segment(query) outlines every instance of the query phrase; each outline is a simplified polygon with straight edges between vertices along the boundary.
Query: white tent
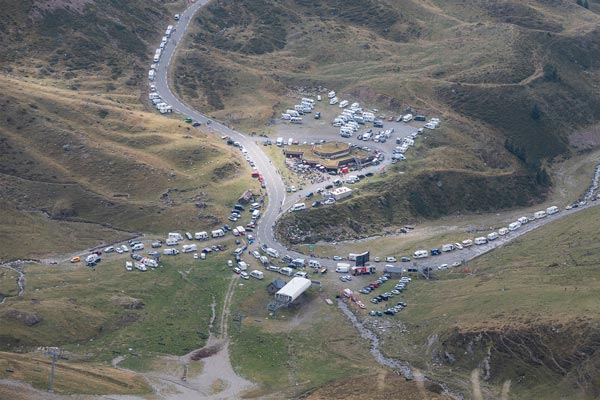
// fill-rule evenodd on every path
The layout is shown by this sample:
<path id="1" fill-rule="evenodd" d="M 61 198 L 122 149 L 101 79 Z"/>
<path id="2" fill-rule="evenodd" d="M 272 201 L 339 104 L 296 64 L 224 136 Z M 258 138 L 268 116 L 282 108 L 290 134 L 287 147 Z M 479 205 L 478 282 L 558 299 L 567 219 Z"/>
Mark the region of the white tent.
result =
<path id="1" fill-rule="evenodd" d="M 311 282 L 309 279 L 298 277 L 294 277 L 293 279 L 275 294 L 276 299 L 277 301 L 290 303 L 292 302 L 311 286 Z"/>

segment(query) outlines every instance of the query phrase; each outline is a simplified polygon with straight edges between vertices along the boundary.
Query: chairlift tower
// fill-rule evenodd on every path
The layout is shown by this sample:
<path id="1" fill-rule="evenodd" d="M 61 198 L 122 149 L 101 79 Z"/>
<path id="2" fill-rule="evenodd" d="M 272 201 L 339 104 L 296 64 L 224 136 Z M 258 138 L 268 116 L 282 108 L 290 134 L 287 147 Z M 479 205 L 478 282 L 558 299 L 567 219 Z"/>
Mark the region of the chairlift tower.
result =
<path id="1" fill-rule="evenodd" d="M 247 314 L 240 312 L 234 312 L 233 315 L 233 321 L 238 323 L 238 333 L 241 333 L 242 331 L 242 321 L 247 315 Z"/>
<path id="2" fill-rule="evenodd" d="M 64 358 L 63 355 L 63 350 L 60 349 L 55 347 L 51 347 L 53 348 L 49 348 L 45 354 L 46 356 L 51 357 L 52 361 L 51 368 L 49 383 L 49 387 L 48 391 L 53 394 L 53 384 L 55 369 L 56 360 Z"/>

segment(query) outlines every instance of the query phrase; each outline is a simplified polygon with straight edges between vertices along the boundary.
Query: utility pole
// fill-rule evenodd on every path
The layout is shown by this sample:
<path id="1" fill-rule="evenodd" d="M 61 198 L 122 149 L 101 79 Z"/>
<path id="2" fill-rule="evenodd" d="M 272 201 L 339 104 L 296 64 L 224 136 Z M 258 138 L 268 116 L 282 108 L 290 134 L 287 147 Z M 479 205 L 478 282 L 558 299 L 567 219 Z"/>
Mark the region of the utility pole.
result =
<path id="1" fill-rule="evenodd" d="M 58 348 L 54 347 L 55 348 L 49 348 L 47 352 L 45 353 L 46 355 L 52 358 L 51 370 L 50 374 L 49 387 L 48 391 L 53 394 L 53 384 L 55 368 L 56 361 L 60 358 L 62 358 L 62 352 L 63 351 Z"/>

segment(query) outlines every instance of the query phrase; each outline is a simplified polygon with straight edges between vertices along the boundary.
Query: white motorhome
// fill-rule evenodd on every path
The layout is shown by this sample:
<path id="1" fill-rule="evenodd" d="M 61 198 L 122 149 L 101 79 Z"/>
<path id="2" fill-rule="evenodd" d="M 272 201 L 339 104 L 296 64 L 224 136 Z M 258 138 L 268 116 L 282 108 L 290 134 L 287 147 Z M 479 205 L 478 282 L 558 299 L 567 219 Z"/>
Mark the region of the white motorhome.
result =
<path id="1" fill-rule="evenodd" d="M 279 255 L 278 251 L 272 248 L 267 248 L 266 251 L 267 255 L 269 255 L 271 257 L 278 258 L 279 256 Z"/>
<path id="2" fill-rule="evenodd" d="M 175 255 L 179 254 L 179 250 L 172 248 L 166 248 L 163 250 L 163 254 L 166 255 Z"/>
<path id="3" fill-rule="evenodd" d="M 290 120 L 291 123 L 298 124 L 302 124 L 302 118 L 300 117 L 291 117 Z"/>
<path id="4" fill-rule="evenodd" d="M 281 119 L 284 120 L 290 120 L 291 118 L 290 114 L 286 113 L 282 113 L 281 115 Z"/>
<path id="5" fill-rule="evenodd" d="M 298 111 L 297 110 L 293 110 L 288 109 L 285 113 L 289 114 L 292 117 L 299 117 L 300 115 Z"/>
<path id="6" fill-rule="evenodd" d="M 419 250 L 418 249 L 415 253 L 414 251 L 413 257 L 417 259 L 422 258 L 424 258 L 428 257 L 428 253 L 427 250 L 422 250 L 423 249 Z"/>
<path id="7" fill-rule="evenodd" d="M 508 226 L 509 231 L 514 231 L 520 228 L 521 226 L 522 225 L 520 221 L 515 221 L 517 222 L 510 223 Z"/>
<path id="8" fill-rule="evenodd" d="M 260 210 L 254 210 L 252 213 L 252 218 L 254 219 L 258 219 L 260 216 Z"/>
<path id="9" fill-rule="evenodd" d="M 173 238 L 179 241 L 179 240 L 183 240 L 183 236 L 179 233 L 175 232 L 169 232 L 168 234 L 168 238 Z"/>
<path id="10" fill-rule="evenodd" d="M 536 219 L 540 219 L 546 217 L 546 212 L 544 211 L 539 211 L 534 213 L 534 218 Z"/>
<path id="11" fill-rule="evenodd" d="M 248 269 L 248 265 L 247 263 L 243 261 L 239 261 L 237 265 L 238 265 L 238 268 L 242 271 L 246 271 Z"/>
<path id="12" fill-rule="evenodd" d="M 201 231 L 203 232 L 196 232 L 194 236 L 195 239 L 198 240 L 206 240 L 208 239 L 208 235 L 206 231 Z"/>
<path id="13" fill-rule="evenodd" d="M 167 238 L 166 241 L 166 245 L 171 246 L 176 246 L 178 244 L 178 240 L 174 238 Z"/>
<path id="14" fill-rule="evenodd" d="M 339 101 L 337 97 L 333 97 L 335 98 L 331 98 L 329 103 L 330 105 L 334 105 L 338 103 L 338 101 Z"/>
<path id="15" fill-rule="evenodd" d="M 529 218 L 524 216 L 525 217 L 522 217 L 518 218 L 518 222 L 521 224 L 525 224 L 529 222 Z"/>
<path id="16" fill-rule="evenodd" d="M 470 239 L 465 239 L 467 240 L 463 240 L 462 243 L 463 247 L 469 247 L 473 245 L 473 241 Z"/>
<path id="17" fill-rule="evenodd" d="M 559 212 L 559 208 L 556 206 L 551 206 L 546 209 L 546 213 L 549 215 L 555 214 L 555 213 Z"/>
<path id="18" fill-rule="evenodd" d="M 142 272 L 148 271 L 145 265 L 141 263 L 137 262 L 135 262 L 135 268 Z"/>
<path id="19" fill-rule="evenodd" d="M 312 268 L 320 268 L 321 266 L 319 261 L 317 260 L 312 260 L 312 259 L 308 261 L 308 266 Z"/>
<path id="20" fill-rule="evenodd" d="M 264 256 L 260 256 L 259 259 L 259 260 L 263 265 L 267 265 L 269 262 L 269 261 L 268 257 Z"/>
<path id="21" fill-rule="evenodd" d="M 292 276 L 293 274 L 293 269 L 288 267 L 284 267 L 279 270 L 279 273 L 288 276 Z"/>
<path id="22" fill-rule="evenodd" d="M 344 108 L 347 107 L 349 102 L 346 100 L 344 100 L 340 102 L 339 105 L 340 108 Z"/>
<path id="23" fill-rule="evenodd" d="M 182 247 L 182 251 L 183 253 L 196 252 L 197 250 L 197 245 L 195 244 L 190 244 L 188 245 L 183 245 Z"/>
<path id="24" fill-rule="evenodd" d="M 264 279 L 264 275 L 262 271 L 254 270 L 250 272 L 250 276 L 251 276 L 255 278 L 260 280 Z"/>
<path id="25" fill-rule="evenodd" d="M 291 207 L 290 211 L 297 211 L 306 209 L 306 204 L 304 203 L 296 203 Z"/>
<path id="26" fill-rule="evenodd" d="M 317 101 L 321 101 L 322 99 L 321 95 L 317 95 Z"/>
<path id="27" fill-rule="evenodd" d="M 211 233 L 212 237 L 214 238 L 221 237 L 225 236 L 225 234 L 223 230 L 219 229 L 217 230 L 213 230 Z"/>
<path id="28" fill-rule="evenodd" d="M 276 145 L 280 147 L 283 146 L 283 139 L 282 137 L 278 137 L 276 141 Z"/>
<path id="29" fill-rule="evenodd" d="M 329 99 L 336 97 L 336 92 L 334 91 L 330 91 L 328 94 L 328 98 L 331 98 Z"/>
<path id="30" fill-rule="evenodd" d="M 482 245 L 487 243 L 487 238 L 485 237 L 476 237 L 474 241 L 475 245 Z"/>
<path id="31" fill-rule="evenodd" d="M 153 70 L 149 70 L 148 77 L 148 78 L 150 81 L 154 81 L 155 77 L 155 71 Z"/>
<path id="32" fill-rule="evenodd" d="M 488 233 L 487 238 L 490 242 L 491 241 L 498 239 L 499 235 L 497 232 L 493 232 L 489 234 Z"/>
<path id="33" fill-rule="evenodd" d="M 444 244 L 441 249 L 444 252 L 448 252 L 453 251 L 455 247 L 454 246 L 453 244 Z"/>
<path id="34" fill-rule="evenodd" d="M 405 122 L 409 122 L 413 119 L 413 115 L 411 114 L 407 114 L 403 116 L 402 121 Z"/>
<path id="35" fill-rule="evenodd" d="M 508 234 L 509 230 L 507 228 L 503 227 L 498 230 L 498 234 L 501 236 L 503 236 L 507 234 Z"/>

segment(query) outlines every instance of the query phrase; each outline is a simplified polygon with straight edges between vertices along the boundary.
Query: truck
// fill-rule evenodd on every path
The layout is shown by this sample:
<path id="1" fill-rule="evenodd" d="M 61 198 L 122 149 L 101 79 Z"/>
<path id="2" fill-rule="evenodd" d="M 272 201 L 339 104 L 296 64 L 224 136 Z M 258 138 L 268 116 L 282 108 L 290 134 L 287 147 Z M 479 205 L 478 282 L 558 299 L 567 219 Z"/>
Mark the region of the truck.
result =
<path id="1" fill-rule="evenodd" d="M 413 257 L 417 259 L 421 258 L 425 258 L 428 257 L 428 253 L 427 250 L 425 250 L 421 249 L 414 252 Z"/>
<path id="2" fill-rule="evenodd" d="M 163 250 L 163 254 L 166 255 L 175 255 L 179 254 L 179 250 L 172 248 L 166 248 Z"/>
<path id="3" fill-rule="evenodd" d="M 208 235 L 206 231 L 201 231 L 203 232 L 197 232 L 194 234 L 194 238 L 197 240 L 206 240 L 208 239 Z"/>
<path id="4" fill-rule="evenodd" d="M 349 272 L 351 267 L 350 264 L 346 263 L 337 263 L 336 267 L 335 272 L 340 273 L 347 273 Z"/>
<path id="5" fill-rule="evenodd" d="M 250 276 L 254 277 L 255 278 L 260 280 L 264 279 L 264 275 L 262 271 L 256 270 L 254 270 L 250 272 Z"/>
<path id="6" fill-rule="evenodd" d="M 352 270 L 352 275 L 356 275 L 354 276 L 360 275 L 371 274 L 375 272 L 376 270 L 377 269 L 373 266 L 354 266 L 356 267 L 352 267 L 351 272 Z"/>
<path id="7" fill-rule="evenodd" d="M 182 251 L 183 253 L 196 252 L 197 250 L 197 245 L 195 244 L 189 244 L 187 245 L 183 245 L 182 247 Z"/>

